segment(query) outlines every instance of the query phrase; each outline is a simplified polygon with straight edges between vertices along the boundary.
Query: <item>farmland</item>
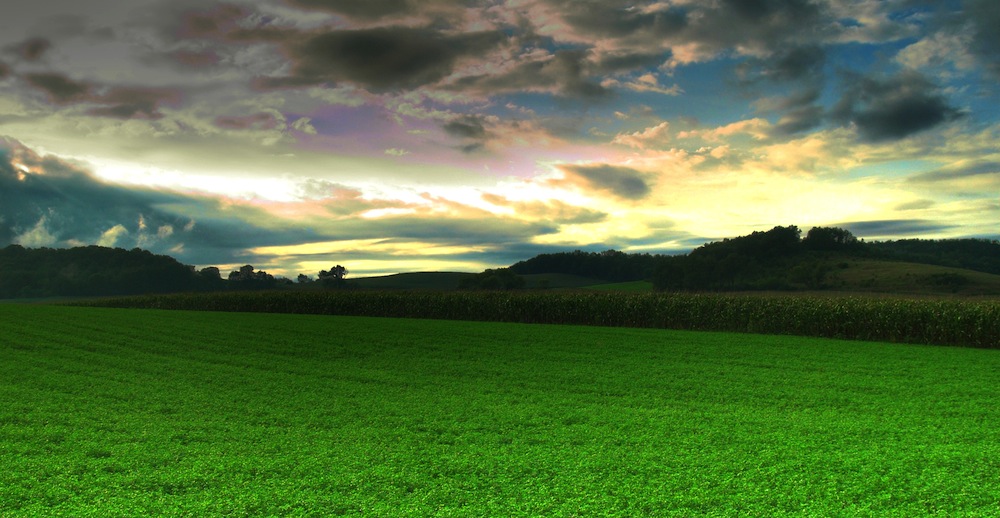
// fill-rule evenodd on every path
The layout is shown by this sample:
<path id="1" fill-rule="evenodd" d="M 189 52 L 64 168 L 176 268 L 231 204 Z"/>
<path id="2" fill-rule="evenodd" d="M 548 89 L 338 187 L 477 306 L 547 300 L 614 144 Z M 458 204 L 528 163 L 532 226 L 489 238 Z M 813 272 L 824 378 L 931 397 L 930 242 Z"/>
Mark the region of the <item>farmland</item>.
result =
<path id="1" fill-rule="evenodd" d="M 593 290 L 574 292 L 472 292 L 376 291 L 250 292 L 163 295 L 98 299 L 79 304 L 126 308 L 166 309 L 318 314 L 350 316 L 390 317 L 659 328 L 689 330 L 743 332 L 993 348 L 1000 348 L 1000 303 L 994 299 L 960 298 L 953 299 L 823 295 L 819 296 L 780 296 L 773 294 L 675 294 Z"/>
<path id="2" fill-rule="evenodd" d="M 989 515 L 999 506 L 1000 433 L 995 395 L 1000 379 L 999 351 L 793 337 L 637 329 L 353 317 L 0 305 L 0 516 L 268 515 L 463 516 L 675 515 Z"/>

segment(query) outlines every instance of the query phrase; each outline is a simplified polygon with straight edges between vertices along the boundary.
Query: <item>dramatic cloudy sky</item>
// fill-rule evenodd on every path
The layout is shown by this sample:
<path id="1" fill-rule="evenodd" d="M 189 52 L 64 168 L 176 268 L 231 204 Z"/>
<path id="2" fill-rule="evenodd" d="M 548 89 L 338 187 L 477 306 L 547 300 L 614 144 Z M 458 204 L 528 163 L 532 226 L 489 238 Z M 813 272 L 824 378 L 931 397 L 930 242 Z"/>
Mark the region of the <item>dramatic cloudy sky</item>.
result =
<path id="1" fill-rule="evenodd" d="M 0 244 L 59 247 L 96 244 L 165 252 L 190 265 L 229 267 L 248 263 L 289 277 L 344 264 L 354 276 L 418 270 L 475 271 L 562 249 L 682 252 L 704 242 L 784 225 L 838 225 L 870 240 L 916 237 L 1000 236 L 1000 10 L 994 0 L 466 0 L 35 0 L 4 7 L 0 23 Z"/>

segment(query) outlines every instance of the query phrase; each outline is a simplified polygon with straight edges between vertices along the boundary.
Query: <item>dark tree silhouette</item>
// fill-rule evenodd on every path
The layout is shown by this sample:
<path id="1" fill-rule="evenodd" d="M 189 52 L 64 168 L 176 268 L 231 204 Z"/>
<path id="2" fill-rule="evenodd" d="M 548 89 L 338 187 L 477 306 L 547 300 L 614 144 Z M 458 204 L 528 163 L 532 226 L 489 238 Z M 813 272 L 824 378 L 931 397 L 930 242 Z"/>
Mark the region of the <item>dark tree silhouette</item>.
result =
<path id="1" fill-rule="evenodd" d="M 329 271 L 323 270 L 318 273 L 318 279 L 324 286 L 335 287 L 342 287 L 346 286 L 346 277 L 349 272 L 344 266 L 338 264 L 330 269 Z"/>
<path id="2" fill-rule="evenodd" d="M 533 258 L 513 264 L 510 268 L 514 273 L 521 275 L 552 273 L 559 273 L 576 275 L 615 282 L 629 281 L 647 279 L 651 276 L 656 266 L 656 257 L 648 254 L 628 254 L 614 250 L 608 250 L 598 253 L 577 251 L 548 254 L 541 254 Z"/>
<path id="3" fill-rule="evenodd" d="M 855 236 L 849 231 L 845 229 L 833 227 L 813 227 L 807 234 L 802 243 L 807 250 L 820 251 L 844 251 L 858 249 L 859 242 Z"/>
<path id="4" fill-rule="evenodd" d="M 218 285 L 196 272 L 193 267 L 184 265 L 171 257 L 152 253 L 138 248 L 131 250 L 93 246 L 59 249 L 42 248 L 30 249 L 15 244 L 0 250 L 0 298 L 144 294 L 218 289 Z"/>
<path id="5" fill-rule="evenodd" d="M 523 277 L 516 274 L 509 268 L 500 268 L 498 269 L 488 269 L 483 272 L 470 277 L 463 278 L 459 285 L 460 289 L 491 290 L 504 290 L 519 289 L 524 287 L 526 283 Z"/>
<path id="6" fill-rule="evenodd" d="M 237 271 L 232 271 L 227 278 L 230 282 L 229 286 L 235 289 L 264 289 L 274 287 L 277 283 L 276 279 L 265 271 L 262 270 L 256 271 L 252 265 L 244 265 Z"/>

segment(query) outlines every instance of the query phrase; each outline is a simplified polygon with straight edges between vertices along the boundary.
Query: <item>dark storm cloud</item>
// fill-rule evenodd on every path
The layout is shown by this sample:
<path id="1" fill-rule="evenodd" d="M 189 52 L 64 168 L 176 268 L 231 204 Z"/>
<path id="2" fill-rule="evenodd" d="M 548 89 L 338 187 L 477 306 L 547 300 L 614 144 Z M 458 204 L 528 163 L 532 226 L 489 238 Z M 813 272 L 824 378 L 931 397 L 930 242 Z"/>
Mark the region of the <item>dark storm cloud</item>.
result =
<path id="1" fill-rule="evenodd" d="M 651 191 L 644 174 L 636 170 L 627 167 L 604 164 L 590 165 L 563 164 L 558 167 L 566 175 L 566 179 L 559 183 L 569 183 L 585 190 L 594 190 L 607 192 L 617 197 L 629 200 L 640 200 L 649 195 Z"/>
<path id="2" fill-rule="evenodd" d="M 470 115 L 465 115 L 452 120 L 445 124 L 443 128 L 448 134 L 456 137 L 480 140 L 487 138 L 488 135 L 481 118 Z"/>
<path id="3" fill-rule="evenodd" d="M 53 102 L 57 104 L 67 104 L 87 99 L 91 91 L 91 85 L 73 80 L 62 74 L 50 73 L 33 73 L 22 76 L 32 86 L 46 93 Z"/>
<path id="4" fill-rule="evenodd" d="M 328 11 L 363 20 L 372 20 L 392 15 L 411 13 L 419 7 L 407 0 L 368 0 L 364 1 L 352 0 L 286 0 L 288 4 L 298 7 Z"/>
<path id="5" fill-rule="evenodd" d="M 172 63 L 182 69 L 201 70 L 205 70 L 219 65 L 221 58 L 219 54 L 212 50 L 195 51 L 189 50 L 178 50 L 167 53 L 165 57 Z"/>
<path id="6" fill-rule="evenodd" d="M 236 262 L 244 249 L 257 246 L 289 244 L 318 239 L 312 231 L 297 229 L 271 230 L 228 215 L 232 209 L 222 210 L 216 200 L 142 188 L 127 188 L 104 183 L 74 164 L 49 156 L 40 156 L 12 139 L 0 138 L 0 247 L 34 232 L 43 231 L 53 242 L 48 246 L 68 246 L 72 244 L 97 244 L 110 232 L 116 235 L 113 245 L 126 248 L 141 247 L 159 253 L 169 253 L 186 262 L 205 264 Z M 255 214 L 263 222 L 267 215 Z"/>
<path id="7" fill-rule="evenodd" d="M 163 116 L 159 110 L 162 105 L 180 102 L 181 94 L 177 90 L 162 88 L 121 87 L 112 88 L 102 95 L 96 96 L 91 100 L 104 106 L 89 109 L 88 114 L 123 119 L 158 119 Z"/>
<path id="8" fill-rule="evenodd" d="M 45 53 L 52 47 L 52 43 L 48 39 L 35 37 L 36 38 L 30 38 L 15 46 L 15 50 L 20 57 L 26 61 L 32 62 L 40 60 Z"/>
<path id="9" fill-rule="evenodd" d="M 102 182 L 77 165 L 49 156 L 40 156 L 14 140 L 0 138 L 0 248 L 16 241 L 31 247 L 43 246 L 65 247 L 100 243 L 125 248 L 138 247 L 173 256 L 188 264 L 217 265 L 236 263 L 263 266 L 276 256 L 256 254 L 250 250 L 262 247 L 286 246 L 328 241 L 378 238 L 393 241 L 506 249 L 538 236 L 557 232 L 560 225 L 575 221 L 581 216 L 571 211 L 550 221 L 533 221 L 503 217 L 465 207 L 465 215 L 445 217 L 432 209 L 419 209 L 414 214 L 371 219 L 356 216 L 374 207 L 400 207 L 402 202 L 355 200 L 353 212 L 334 214 L 338 219 L 335 225 L 312 225 L 289 221 L 283 226 L 272 214 L 251 205 L 146 188 L 119 186 Z M 491 252 L 470 255 L 469 259 L 494 263 Z M 392 260 L 383 252 L 370 258 Z M 339 201 L 335 201 L 331 209 L 339 207 Z M 326 226 L 332 230 L 314 230 Z"/>
<path id="10" fill-rule="evenodd" d="M 523 62 L 506 72 L 492 75 L 478 75 L 466 76 L 447 86 L 451 89 L 486 95 L 523 91 L 545 91 L 566 97 L 592 99 L 607 97 L 611 92 L 589 78 L 586 52 L 577 50 L 558 51 L 553 55 L 546 58 Z"/>
<path id="11" fill-rule="evenodd" d="M 0 62 L 0 80 L 5 79 L 10 76 L 12 72 L 9 66 L 3 62 Z"/>
<path id="12" fill-rule="evenodd" d="M 581 2 L 577 0 L 560 0 L 553 3 L 566 13 L 564 19 L 582 33 L 603 37 L 628 38 L 640 34 L 652 37 L 664 37 L 678 34 L 688 26 L 687 11 L 679 8 L 672 8 L 650 12 L 644 12 L 634 7 L 631 2 L 616 1 L 606 2 Z"/>
<path id="13" fill-rule="evenodd" d="M 779 52 L 766 61 L 764 74 L 769 79 L 779 81 L 789 81 L 807 79 L 815 79 L 822 76 L 825 59 L 825 52 L 821 47 L 813 45 L 789 49 Z"/>
<path id="14" fill-rule="evenodd" d="M 253 12 L 244 7 L 227 3 L 219 3 L 207 9 L 200 9 L 192 8 L 190 4 L 184 4 L 179 2 L 175 4 L 163 4 L 155 15 L 162 17 L 166 21 L 174 22 L 164 27 L 165 35 L 172 39 L 184 40 L 188 39 L 219 38 L 226 34 L 240 29 L 240 21 L 250 16 Z"/>
<path id="15" fill-rule="evenodd" d="M 821 106 L 815 105 L 807 105 L 788 110 L 779 119 L 775 125 L 774 130 L 776 134 L 783 135 L 792 135 L 810 130 L 819 126 L 824 119 L 825 111 Z"/>
<path id="16" fill-rule="evenodd" d="M 697 3 L 692 5 L 693 12 L 688 15 L 689 23 L 682 34 L 685 41 L 698 43 L 709 49 L 719 51 L 740 46 L 762 50 L 778 51 L 790 44 L 796 44 L 802 41 L 814 41 L 832 30 L 835 21 L 826 13 L 822 4 L 804 0 L 724 0 L 716 6 L 708 3 Z"/>
<path id="17" fill-rule="evenodd" d="M 825 3 L 806 0 L 724 0 L 720 2 L 687 2 L 683 5 L 667 6 L 663 3 L 622 0 L 594 1 L 564 0 L 542 0 L 555 12 L 565 13 L 562 18 L 578 35 L 613 39 L 623 47 L 664 48 L 678 44 L 695 44 L 709 51 L 718 52 L 739 46 L 756 50 L 779 51 L 790 44 L 794 46 L 831 34 L 837 30 L 837 21 L 827 10 Z"/>
<path id="18" fill-rule="evenodd" d="M 308 37 L 304 41 L 285 43 L 286 51 L 293 64 L 293 75 L 265 80 L 265 86 L 299 86 L 351 82 L 375 91 L 405 90 L 436 83 L 452 72 L 458 59 L 465 56 L 478 56 L 498 46 L 505 39 L 502 34 L 493 31 L 448 35 L 429 29 L 402 27 L 383 27 L 379 28 L 328 32 Z"/>
<path id="19" fill-rule="evenodd" d="M 174 197 L 160 195 L 152 192 L 130 191 L 103 183 L 69 163 L 50 157 L 40 157 L 11 140 L 0 140 L 0 216 L 5 236 L 11 237 L 32 228 L 44 217 L 49 231 L 59 242 L 75 240 L 92 243 L 97 242 L 102 233 L 120 224 L 136 228 L 140 214 L 162 224 L 186 225 L 184 218 L 167 217 L 153 208 L 154 204 L 177 201 Z"/>
<path id="20" fill-rule="evenodd" d="M 837 224 L 836 226 L 847 229 L 860 238 L 890 236 L 923 235 L 930 235 L 953 228 L 953 226 L 940 224 L 929 220 L 909 219 L 902 219 L 898 220 L 878 220 Z"/>
<path id="21" fill-rule="evenodd" d="M 279 122 L 273 114 L 263 112 L 244 116 L 220 116 L 215 119 L 214 123 L 217 127 L 225 129 L 246 130 L 264 130 L 273 129 L 279 126 Z"/>
<path id="22" fill-rule="evenodd" d="M 978 161 L 968 164 L 963 164 L 956 167 L 951 167 L 943 168 L 916 175 L 909 179 L 913 182 L 933 182 L 953 180 L 971 177 L 989 175 L 995 175 L 1000 176 L 1000 162 L 994 161 Z"/>
<path id="23" fill-rule="evenodd" d="M 819 12 L 816 4 L 808 0 L 722 0 L 723 9 L 731 10 L 740 18 L 756 23 L 760 23 L 775 19 L 787 22 L 793 22 L 798 19 L 808 19 L 813 17 Z"/>
<path id="24" fill-rule="evenodd" d="M 803 132 L 819 126 L 823 121 L 826 115 L 826 111 L 819 103 L 821 92 L 821 87 L 807 87 L 786 97 L 771 101 L 765 111 L 772 111 L 781 115 L 774 127 L 774 133 L 778 135 L 790 135 Z"/>
<path id="25" fill-rule="evenodd" d="M 125 119 L 158 119 L 163 116 L 158 110 L 165 104 L 180 102 L 181 94 L 179 90 L 164 88 L 136 87 L 102 87 L 81 81 L 77 81 L 60 74 L 52 73 L 24 74 L 23 79 L 33 87 L 47 94 L 51 102 L 58 105 L 87 104 L 97 105 L 87 110 L 88 115 Z"/>
<path id="26" fill-rule="evenodd" d="M 750 96 L 760 95 L 759 90 L 761 86 L 789 85 L 798 90 L 781 99 L 768 99 L 766 103 L 767 111 L 783 113 L 785 129 L 779 129 L 779 133 L 792 133 L 813 127 L 819 124 L 818 118 L 824 111 L 817 105 L 824 82 L 825 51 L 820 46 L 811 45 L 778 51 L 767 58 L 748 59 L 736 67 L 737 83 Z"/>
<path id="27" fill-rule="evenodd" d="M 855 124 L 862 138 L 871 142 L 898 139 L 932 128 L 962 116 L 961 112 L 950 105 L 937 86 L 917 72 L 908 71 L 885 78 L 860 76 L 848 73 L 846 91 L 833 110 L 833 117 L 840 122 Z"/>
<path id="28" fill-rule="evenodd" d="M 445 219 L 431 214 L 421 217 L 406 216 L 382 218 L 370 221 L 355 219 L 342 221 L 341 236 L 351 239 L 362 239 L 379 236 L 410 240 L 415 240 L 445 244 L 468 245 L 488 245 L 528 241 L 535 236 L 555 233 L 558 229 L 558 225 L 546 222 L 528 222 L 484 214 L 483 217 Z"/>
<path id="29" fill-rule="evenodd" d="M 776 53 L 767 73 L 777 81 L 803 78 L 823 68 L 823 49 L 806 43 L 834 30 L 838 23 L 817 4 L 806 0 L 778 0 L 728 1 L 721 4 L 696 3 L 672 7 L 657 2 L 544 0 L 518 6 L 490 7 L 479 2 L 392 0 L 357 2 L 342 0 L 285 0 L 292 7 L 336 13 L 363 22 L 381 22 L 380 26 L 337 30 L 318 33 L 264 23 L 243 23 L 256 18 L 237 6 L 218 7 L 210 11 L 187 13 L 181 34 L 236 43 L 272 43 L 280 46 L 289 60 L 291 74 L 258 78 L 256 85 L 264 89 L 352 83 L 374 92 L 403 91 L 428 86 L 486 97 L 517 92 L 543 92 L 567 98 L 588 99 L 607 98 L 612 92 L 601 83 L 613 76 L 661 65 L 673 57 L 672 46 L 694 44 L 700 53 L 716 53 L 739 47 L 758 53 Z M 444 82 L 456 69 L 463 58 L 490 60 L 493 51 L 503 48 L 511 53 L 500 66 L 483 67 Z M 475 14 L 500 25 L 500 30 L 461 33 L 457 21 L 469 6 L 477 8 Z M 531 15 L 539 4 L 555 13 L 571 29 L 544 35 Z M 506 10 L 507 17 L 490 17 L 489 10 Z M 413 26 L 414 20 L 423 20 L 424 26 Z"/>
<path id="30" fill-rule="evenodd" d="M 750 59 L 738 66 L 737 71 L 740 86 L 752 92 L 761 84 L 776 85 L 790 84 L 795 90 L 783 98 L 769 99 L 764 110 L 776 113 L 780 117 L 774 128 L 775 135 L 789 135 L 810 130 L 818 126 L 823 122 L 825 110 L 819 103 L 824 81 L 825 50 L 815 44 L 780 50 L 767 58 L 757 59 Z"/>
<path id="31" fill-rule="evenodd" d="M 894 207 L 894 210 L 901 211 L 923 210 L 931 208 L 935 206 L 936 202 L 929 200 L 923 199 L 910 202 L 901 203 Z"/>
<path id="32" fill-rule="evenodd" d="M 453 119 L 444 124 L 442 128 L 448 135 L 460 139 L 462 143 L 458 148 L 466 153 L 472 153 L 484 149 L 488 141 L 492 138 L 492 134 L 487 130 L 485 123 L 482 117 L 473 115 L 465 115 Z"/>
<path id="33" fill-rule="evenodd" d="M 969 20 L 973 27 L 972 50 L 990 71 L 1000 76 L 1000 10 L 995 0 L 973 0 L 968 3 Z"/>

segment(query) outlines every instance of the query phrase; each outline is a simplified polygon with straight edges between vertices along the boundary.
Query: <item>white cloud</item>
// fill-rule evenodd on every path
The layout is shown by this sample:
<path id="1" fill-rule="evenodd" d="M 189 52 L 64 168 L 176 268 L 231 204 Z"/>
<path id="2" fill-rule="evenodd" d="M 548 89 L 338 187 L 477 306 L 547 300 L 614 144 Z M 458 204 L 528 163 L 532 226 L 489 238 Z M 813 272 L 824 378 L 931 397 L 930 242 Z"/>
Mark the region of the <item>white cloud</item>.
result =
<path id="1" fill-rule="evenodd" d="M 33 228 L 15 237 L 13 241 L 15 243 L 30 248 L 49 247 L 55 245 L 58 240 L 54 235 L 50 233 L 47 227 L 47 216 L 42 216 L 38 221 Z"/>
<path id="2" fill-rule="evenodd" d="M 645 149 L 651 146 L 664 143 L 669 139 L 669 133 L 670 126 L 669 122 L 665 121 L 656 125 L 637 132 L 629 133 L 621 133 L 615 136 L 612 143 L 640 149 Z"/>
<path id="3" fill-rule="evenodd" d="M 174 232 L 173 226 L 169 225 L 163 225 L 158 228 L 157 232 L 157 236 L 162 239 L 171 236 Z"/>
<path id="4" fill-rule="evenodd" d="M 290 127 L 294 129 L 306 134 L 311 135 L 316 135 L 318 132 L 315 127 L 311 123 L 311 119 L 307 117 L 303 117 L 296 120 Z"/>
<path id="5" fill-rule="evenodd" d="M 658 78 L 653 73 L 646 73 L 635 79 L 635 80 L 623 82 L 616 79 L 607 79 L 602 81 L 601 85 L 606 88 L 625 88 L 636 92 L 645 93 L 657 93 L 670 96 L 677 96 L 686 92 L 676 83 L 669 87 L 665 87 L 660 84 Z"/>
<path id="6" fill-rule="evenodd" d="M 109 247 L 114 247 L 118 244 L 119 239 L 129 234 L 128 230 L 121 224 L 118 224 L 102 233 L 96 244 L 100 246 Z"/>
<path id="7" fill-rule="evenodd" d="M 976 66 L 975 58 L 968 51 L 971 41 L 971 32 L 952 34 L 938 33 L 918 41 L 902 49 L 896 56 L 896 61 L 905 67 L 917 70 L 925 70 L 929 68 L 938 68 L 940 73 L 944 75 L 950 75 L 952 70 L 957 71 L 972 71 Z"/>

